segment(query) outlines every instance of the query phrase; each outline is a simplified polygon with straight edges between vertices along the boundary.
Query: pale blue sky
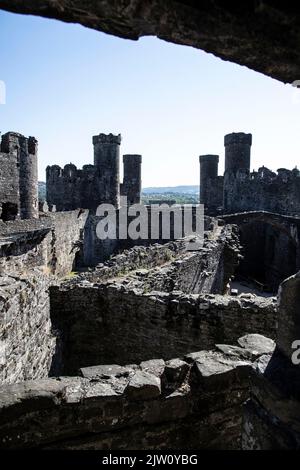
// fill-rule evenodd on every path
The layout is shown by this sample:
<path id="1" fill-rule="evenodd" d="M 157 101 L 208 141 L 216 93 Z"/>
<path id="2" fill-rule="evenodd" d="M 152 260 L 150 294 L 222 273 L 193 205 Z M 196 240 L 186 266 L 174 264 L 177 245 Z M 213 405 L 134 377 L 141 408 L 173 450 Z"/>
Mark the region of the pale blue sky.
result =
<path id="1" fill-rule="evenodd" d="M 300 166 L 300 91 L 243 67 L 224 61 L 196 49 L 170 44 L 151 37 L 143 38 L 137 42 L 117 38 L 74 25 L 33 17 L 0 12 L 0 40 L 1 46 L 0 79 L 5 81 L 7 90 L 6 105 L 0 105 L 0 129 L 2 133 L 12 130 L 37 137 L 39 141 L 39 179 L 45 181 L 45 167 L 49 164 L 75 163 L 79 167 L 93 161 L 92 135 L 102 132 L 121 133 L 123 138 L 121 153 L 141 153 L 143 157 L 143 186 L 199 184 L 199 155 L 208 153 L 219 154 L 221 162 L 220 173 L 223 168 L 224 153 L 223 138 L 226 133 L 242 131 L 253 133 L 252 168 L 256 169 L 263 164 L 271 168 Z"/>

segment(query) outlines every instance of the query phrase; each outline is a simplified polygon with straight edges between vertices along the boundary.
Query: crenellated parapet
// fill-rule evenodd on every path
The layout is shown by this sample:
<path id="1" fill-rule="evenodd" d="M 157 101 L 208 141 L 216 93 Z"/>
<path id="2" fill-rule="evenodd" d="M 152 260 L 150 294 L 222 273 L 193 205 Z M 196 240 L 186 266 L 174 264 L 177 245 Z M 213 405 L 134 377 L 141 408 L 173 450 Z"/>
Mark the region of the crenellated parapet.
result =
<path id="1" fill-rule="evenodd" d="M 46 174 L 47 180 L 51 178 L 52 179 L 54 179 L 60 177 L 62 174 L 62 168 L 58 165 L 54 165 L 50 166 L 47 166 L 46 170 Z"/>
<path id="2" fill-rule="evenodd" d="M 6 132 L 8 133 L 2 135 L 1 142 L 1 152 L 6 153 L 12 153 L 18 149 L 19 149 L 21 145 L 27 142 L 27 140 L 22 134 L 14 132 Z"/>
<path id="3" fill-rule="evenodd" d="M 121 134 L 115 135 L 111 133 L 109 134 L 100 133 L 99 135 L 93 136 L 93 145 L 100 144 L 115 144 L 120 145 L 121 143 L 122 137 L 121 139 Z"/>
<path id="4" fill-rule="evenodd" d="M 239 132 L 237 133 L 233 133 L 225 135 L 224 139 L 224 143 L 225 147 L 229 145 L 252 145 L 252 134 L 248 133 Z"/>

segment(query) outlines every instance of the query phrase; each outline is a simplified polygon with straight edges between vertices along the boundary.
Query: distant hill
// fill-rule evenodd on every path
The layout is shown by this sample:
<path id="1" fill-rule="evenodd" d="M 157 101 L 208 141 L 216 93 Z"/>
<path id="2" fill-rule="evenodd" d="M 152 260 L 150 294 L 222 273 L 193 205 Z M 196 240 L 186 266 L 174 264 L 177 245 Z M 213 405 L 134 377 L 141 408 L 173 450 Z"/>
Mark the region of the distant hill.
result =
<path id="1" fill-rule="evenodd" d="M 186 186 L 182 186 L 166 187 L 150 187 L 142 189 L 142 202 L 145 204 L 155 204 L 159 203 L 163 201 L 172 201 L 172 203 L 181 204 L 197 204 L 199 201 L 199 186 L 185 185 Z"/>
<path id="2" fill-rule="evenodd" d="M 169 193 L 167 194 L 173 193 L 192 194 L 190 195 L 198 194 L 199 192 L 199 186 L 187 185 L 185 186 L 163 187 L 151 187 L 143 188 L 142 190 L 142 194 L 146 195 L 151 194 L 162 194 Z"/>
<path id="3" fill-rule="evenodd" d="M 185 185 L 187 186 L 162 187 L 150 187 L 142 189 L 142 195 L 147 198 L 147 196 L 151 196 L 159 199 L 163 198 L 170 199 L 174 199 L 178 202 L 182 202 L 181 197 L 182 196 L 185 198 L 182 200 L 187 200 L 187 202 L 193 202 L 195 197 L 199 194 L 199 186 Z M 46 182 L 38 182 L 39 201 L 44 201 L 46 198 Z M 189 195 L 192 198 L 189 201 Z"/>

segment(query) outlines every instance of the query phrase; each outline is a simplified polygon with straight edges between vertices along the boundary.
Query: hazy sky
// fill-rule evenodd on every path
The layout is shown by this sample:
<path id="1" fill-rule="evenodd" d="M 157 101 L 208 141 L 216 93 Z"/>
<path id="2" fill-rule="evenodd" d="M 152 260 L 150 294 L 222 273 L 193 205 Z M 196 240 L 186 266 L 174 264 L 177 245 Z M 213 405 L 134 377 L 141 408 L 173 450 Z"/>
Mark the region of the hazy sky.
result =
<path id="1" fill-rule="evenodd" d="M 78 167 L 93 162 L 92 136 L 101 132 L 122 133 L 121 153 L 141 153 L 143 157 L 143 186 L 161 186 L 199 183 L 199 155 L 208 153 L 219 154 L 221 163 L 219 171 L 223 170 L 224 151 L 223 140 L 225 134 L 233 131 L 252 132 L 253 138 L 251 167 L 255 169 L 264 164 L 272 169 L 300 166 L 300 91 L 243 67 L 219 59 L 196 49 L 170 44 L 151 37 L 134 42 L 117 38 L 74 25 L 33 17 L 0 12 L 0 38 L 1 44 L 0 77 L 6 84 L 6 105 L 0 105 L 0 129 L 2 133 L 12 130 L 36 137 L 39 141 L 39 179 L 45 181 L 45 167 L 49 164 L 75 163 Z"/>

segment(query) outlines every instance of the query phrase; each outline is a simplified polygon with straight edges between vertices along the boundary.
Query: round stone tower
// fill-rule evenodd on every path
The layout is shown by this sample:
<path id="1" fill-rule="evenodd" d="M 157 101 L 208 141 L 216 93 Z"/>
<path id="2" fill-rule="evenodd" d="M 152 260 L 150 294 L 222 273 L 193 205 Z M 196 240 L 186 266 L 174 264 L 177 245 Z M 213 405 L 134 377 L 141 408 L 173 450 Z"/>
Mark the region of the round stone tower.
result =
<path id="1" fill-rule="evenodd" d="M 123 155 L 123 162 L 124 174 L 122 188 L 122 195 L 127 197 L 127 205 L 138 204 L 141 202 L 141 172 L 142 156 L 134 154 Z"/>
<path id="2" fill-rule="evenodd" d="M 210 194 L 213 189 L 211 185 L 211 180 L 218 177 L 218 171 L 219 155 L 202 155 L 199 157 L 200 165 L 200 204 L 204 204 L 205 207 L 209 208 L 210 202 Z"/>
<path id="3" fill-rule="evenodd" d="M 8 132 L 3 136 L 1 146 L 1 151 L 8 153 L 16 157 L 15 165 L 17 170 L 14 185 L 19 200 L 18 204 L 20 217 L 24 219 L 38 218 L 39 214 L 38 209 L 38 181 L 37 158 L 37 140 L 33 137 L 27 138 L 18 133 Z"/>
<path id="4" fill-rule="evenodd" d="M 37 157 L 38 141 L 33 137 L 29 137 L 21 145 L 20 158 L 20 195 L 21 213 L 21 217 L 25 219 L 38 218 L 39 214 L 38 209 L 38 172 Z"/>
<path id="5" fill-rule="evenodd" d="M 226 135 L 224 139 L 225 151 L 225 173 L 229 171 L 235 173 L 239 170 L 246 170 L 250 171 L 250 154 L 252 142 L 252 135 L 240 132 L 241 133 L 233 133 Z"/>
<path id="6" fill-rule="evenodd" d="M 241 133 L 233 133 L 226 135 L 224 139 L 225 151 L 225 167 L 223 191 L 223 207 L 225 213 L 241 212 L 245 209 L 241 201 L 243 194 L 244 183 L 247 179 L 250 173 L 250 156 L 252 141 L 252 134 Z"/>
<path id="7" fill-rule="evenodd" d="M 116 207 L 119 207 L 120 191 L 120 153 L 121 135 L 105 134 L 100 134 L 93 137 L 94 153 L 94 164 L 97 168 L 100 177 L 99 196 L 99 203 L 107 203 L 112 204 Z"/>

